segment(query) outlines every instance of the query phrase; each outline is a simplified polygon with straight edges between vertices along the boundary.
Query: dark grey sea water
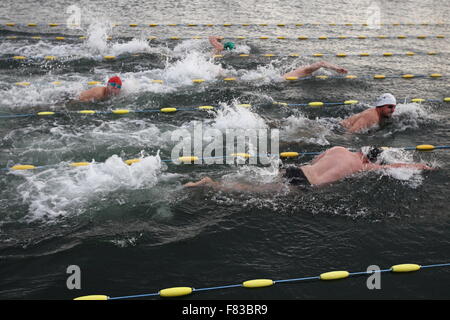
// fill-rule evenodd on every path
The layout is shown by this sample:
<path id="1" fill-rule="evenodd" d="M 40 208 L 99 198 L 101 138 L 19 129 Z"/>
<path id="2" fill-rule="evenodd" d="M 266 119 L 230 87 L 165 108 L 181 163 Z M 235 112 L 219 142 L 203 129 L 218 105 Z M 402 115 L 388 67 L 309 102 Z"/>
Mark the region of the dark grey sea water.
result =
<path id="1" fill-rule="evenodd" d="M 67 299 L 90 294 L 104 294 L 112 297 L 155 292 L 167 287 L 188 286 L 199 288 L 236 284 L 249 279 L 266 278 L 277 280 L 313 276 L 332 270 L 364 271 L 372 264 L 384 269 L 402 263 L 434 264 L 450 262 L 449 151 L 439 150 L 423 153 L 395 149 L 388 152 L 389 161 L 428 162 L 439 169 L 429 172 L 398 170 L 360 174 L 322 188 L 261 194 L 182 188 L 183 183 L 209 176 L 221 181 L 239 181 L 257 185 L 273 181 L 278 168 L 275 160 L 269 165 L 176 165 L 168 161 L 177 142 L 171 139 L 174 134 L 193 131 L 196 125 L 223 133 L 228 129 L 279 129 L 280 151 L 321 151 L 336 145 L 354 148 L 369 145 L 403 148 L 421 144 L 450 145 L 450 104 L 442 101 L 449 96 L 449 5 L 447 1 L 136 1 L 1 1 L 0 12 L 0 166 L 5 169 L 0 172 L 0 299 Z M 365 276 L 327 283 L 317 281 L 283 284 L 256 290 L 237 288 L 197 292 L 181 299 L 449 299 L 450 268 L 432 268 L 405 275 L 382 273 L 381 290 L 368 290 Z M 370 107 L 374 99 L 383 92 L 392 92 L 400 102 L 390 124 L 364 134 L 349 135 L 339 127 L 339 120 Z M 317 72 L 332 78 L 303 80 L 292 83 L 279 80 L 282 73 L 322 59 L 343 66 L 359 79 L 336 79 L 331 71 Z M 116 74 L 124 80 L 121 96 L 103 102 L 79 103 L 70 100 L 89 87 L 88 81 L 104 81 Z M 206 37 L 219 34 L 236 43 L 236 51 L 214 59 Z M 81 269 L 81 289 L 68 290 L 66 284 L 70 264 Z M 282 106 L 273 103 L 341 102 L 352 99 L 360 103 L 320 107 Z M 144 112 L 116 115 L 107 112 L 115 109 L 145 110 L 165 107 L 184 109 L 174 113 Z M 15 164 L 50 165 L 25 172 L 5 170 Z M 98 164 L 85 167 L 70 167 L 68 163 L 95 160 Z M 66 28 L 66 23 L 75 21 L 79 11 L 81 28 Z M 107 113 L 92 115 L 73 113 L 84 108 Z M 192 108 L 205 105 L 216 106 L 216 111 L 199 111 Z M 141 162 L 128 166 L 122 161 L 141 157 Z M 41 111 L 57 112 L 50 116 L 29 116 Z M 410 80 L 398 77 L 405 74 L 423 75 Z M 388 79 L 372 80 L 374 74 L 385 74 Z M 422 103 L 411 103 L 412 98 L 432 99 Z M 223 77 L 236 77 L 236 82 L 225 82 Z M 205 79 L 205 83 L 193 84 L 192 79 Z M 310 161 L 307 157 L 285 163 Z M 14 60 L 13 56 L 25 56 L 26 60 Z M 337 57 L 336 53 L 348 53 L 348 57 Z M 103 56 L 116 56 L 115 60 L 105 60 Z M 236 104 L 253 104 L 249 109 Z M 438 78 L 428 76 L 437 73 L 444 75 Z"/>

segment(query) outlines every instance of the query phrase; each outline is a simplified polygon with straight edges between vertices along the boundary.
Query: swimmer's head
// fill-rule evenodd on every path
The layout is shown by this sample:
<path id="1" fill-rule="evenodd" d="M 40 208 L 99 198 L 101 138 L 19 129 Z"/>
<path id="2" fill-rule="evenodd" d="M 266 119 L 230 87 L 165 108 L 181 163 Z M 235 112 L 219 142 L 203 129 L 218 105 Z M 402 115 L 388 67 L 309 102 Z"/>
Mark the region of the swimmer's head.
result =
<path id="1" fill-rule="evenodd" d="M 287 166 L 285 169 L 283 176 L 285 178 L 292 184 L 296 184 L 298 182 L 303 181 L 303 173 L 301 169 L 296 166 Z"/>
<path id="2" fill-rule="evenodd" d="M 233 50 L 235 48 L 235 44 L 232 42 L 225 42 L 223 45 L 224 49 L 227 50 Z"/>
<path id="3" fill-rule="evenodd" d="M 367 158 L 367 160 L 373 163 L 378 162 L 380 162 L 379 155 L 384 151 L 382 150 L 384 149 L 371 146 L 367 147 L 363 147 L 361 148 L 361 152 L 363 155 L 363 156 Z"/>
<path id="4" fill-rule="evenodd" d="M 115 76 L 113 77 L 112 77 L 108 80 L 107 87 L 108 92 L 114 95 L 115 95 L 119 94 L 122 86 L 122 82 L 120 78 L 121 77 Z"/>
<path id="5" fill-rule="evenodd" d="M 389 93 L 385 93 L 378 98 L 375 103 L 375 107 L 378 109 L 381 114 L 381 116 L 386 118 L 390 118 L 394 112 L 397 104 L 396 99 L 393 95 Z"/>

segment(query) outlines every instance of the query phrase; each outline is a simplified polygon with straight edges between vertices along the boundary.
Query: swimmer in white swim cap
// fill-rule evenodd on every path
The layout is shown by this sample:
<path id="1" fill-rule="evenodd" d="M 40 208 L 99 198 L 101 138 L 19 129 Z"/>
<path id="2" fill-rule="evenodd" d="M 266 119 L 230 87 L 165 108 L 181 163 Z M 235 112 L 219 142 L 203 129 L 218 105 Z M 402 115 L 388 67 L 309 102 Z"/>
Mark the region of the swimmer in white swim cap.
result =
<path id="1" fill-rule="evenodd" d="M 350 132 L 359 132 L 368 129 L 381 123 L 386 119 L 391 118 L 395 110 L 397 104 L 396 99 L 393 95 L 389 93 L 385 93 L 380 96 L 375 102 L 375 108 L 371 108 L 362 112 L 352 116 L 342 121 L 341 124 L 343 126 Z"/>

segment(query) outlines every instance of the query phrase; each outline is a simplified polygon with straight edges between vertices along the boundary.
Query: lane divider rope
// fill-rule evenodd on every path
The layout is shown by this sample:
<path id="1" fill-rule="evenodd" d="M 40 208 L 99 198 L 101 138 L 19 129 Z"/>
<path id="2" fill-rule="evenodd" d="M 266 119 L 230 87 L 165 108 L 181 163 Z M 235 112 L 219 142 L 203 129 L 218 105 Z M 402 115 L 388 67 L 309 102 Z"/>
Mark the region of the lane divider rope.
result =
<path id="1" fill-rule="evenodd" d="M 234 153 L 230 155 L 205 157 L 189 156 L 182 156 L 175 159 L 162 159 L 161 162 L 180 164 L 187 164 L 198 163 L 203 160 L 212 159 L 227 159 L 231 158 L 238 159 L 249 159 L 253 157 L 277 157 L 286 159 L 314 155 L 318 155 L 323 152 L 313 152 L 303 151 L 299 152 L 293 151 L 287 151 L 276 154 L 262 154 L 252 155 L 248 153 Z M 450 149 L 450 145 L 444 145 L 436 146 L 428 144 L 424 144 L 411 147 L 381 147 L 384 149 L 402 149 L 406 151 L 416 151 L 427 152 L 435 150 L 441 150 Z M 38 166 L 27 164 L 18 164 L 8 167 L 0 168 L 0 171 L 7 172 L 40 169 L 46 169 L 61 166 L 61 162 L 60 164 L 42 165 Z M 79 161 L 81 162 L 73 162 L 65 165 L 71 167 L 83 167 L 98 164 L 100 164 L 96 162 Z M 143 158 L 134 158 L 123 161 L 128 165 L 131 165 L 135 163 L 139 163 Z"/>
<path id="2" fill-rule="evenodd" d="M 306 57 L 338 57 L 342 58 L 351 57 L 401 57 L 428 56 L 448 55 L 450 52 L 439 52 L 435 51 L 421 52 L 408 51 L 403 53 L 398 52 L 396 53 L 389 52 L 377 53 L 362 52 L 358 53 L 347 53 L 343 52 L 335 53 L 322 53 L 302 54 L 298 53 L 280 54 L 274 53 L 246 54 L 245 53 L 239 54 L 228 55 L 217 54 L 213 55 L 213 58 L 232 58 L 236 57 L 243 58 L 274 58 L 285 57 L 296 58 L 301 56 Z M 30 62 L 46 60 L 47 61 L 54 61 L 69 58 L 74 60 L 74 56 L 58 56 L 52 55 L 29 57 L 18 54 L 13 56 L 0 58 L 0 61 L 13 61 L 23 62 L 25 61 Z M 100 58 L 106 61 L 113 61 L 120 58 L 121 59 L 140 56 L 139 52 L 134 54 L 120 55 L 120 57 L 112 55 L 105 55 Z M 87 57 L 81 56 L 78 58 L 85 58 Z"/>
<path id="3" fill-rule="evenodd" d="M 229 27 L 236 26 L 240 27 L 255 26 L 286 27 L 293 26 L 297 27 L 308 26 L 347 26 L 370 26 L 366 23 L 342 23 L 330 22 L 326 23 L 304 22 L 303 23 L 297 22 L 292 22 L 288 23 L 284 22 L 274 23 L 224 23 L 220 24 L 202 23 L 145 23 L 141 22 L 127 23 L 121 22 L 123 23 L 115 23 L 111 25 L 114 27 L 129 27 L 133 28 L 140 27 L 173 27 L 177 26 L 188 27 Z M 78 24 L 70 24 L 58 22 L 36 23 L 32 22 L 26 23 L 8 22 L 1 25 L 8 27 L 13 27 L 17 26 L 22 27 L 48 27 L 52 28 L 59 27 L 67 27 L 71 28 L 76 27 L 82 27 Z M 380 23 L 379 26 L 445 26 L 449 24 L 442 22 L 406 22 L 402 23 L 396 22 L 391 23 Z"/>
<path id="4" fill-rule="evenodd" d="M 212 111 L 220 107 L 209 105 L 204 105 L 202 106 L 180 108 L 176 107 L 167 107 L 155 109 L 143 109 L 139 110 L 127 109 L 118 109 L 103 111 L 88 109 L 76 111 L 42 111 L 34 113 L 10 114 L 0 114 L 0 119 L 10 119 L 28 117 L 35 117 L 62 116 L 85 115 L 83 116 L 96 115 L 112 115 L 110 114 L 119 115 L 137 114 L 154 113 L 161 113 L 172 114 L 178 111 Z M 322 102 L 318 101 L 303 103 L 298 103 L 272 102 L 273 105 L 276 105 L 288 107 L 320 107 L 327 106 L 350 105 L 358 104 L 361 101 L 355 100 L 344 100 L 346 101 L 332 102 Z M 450 97 L 446 97 L 442 99 L 426 99 L 422 98 L 402 99 L 400 98 L 397 100 L 402 101 L 416 103 L 432 102 L 437 103 L 443 102 L 450 103 Z M 257 107 L 259 106 L 245 103 L 243 104 L 237 104 L 234 106 L 245 108 Z"/>
<path id="5" fill-rule="evenodd" d="M 160 290 L 157 292 L 122 296 L 110 297 L 106 295 L 91 295 L 78 297 L 73 300 L 115 300 L 161 296 L 163 298 L 167 298 L 185 296 L 197 292 L 235 288 L 251 288 L 249 289 L 268 287 L 276 284 L 318 280 L 327 281 L 333 281 L 343 279 L 350 277 L 365 275 L 371 275 L 377 273 L 384 273 L 388 272 L 397 273 L 411 273 L 422 269 L 444 267 L 449 267 L 450 263 L 446 263 L 423 265 L 408 263 L 406 264 L 397 264 L 387 269 L 383 269 L 371 271 L 352 272 L 346 271 L 333 271 L 322 273 L 317 276 L 302 277 L 296 278 L 275 280 L 269 279 L 255 279 L 244 281 L 242 283 L 200 288 L 187 287 L 172 287 Z"/>
<path id="6" fill-rule="evenodd" d="M 250 40 L 296 40 L 300 41 L 313 40 L 346 40 L 353 39 L 364 40 L 371 39 L 369 40 L 380 39 L 418 39 L 422 40 L 429 39 L 445 39 L 447 35 L 441 34 L 435 35 L 403 35 L 389 36 L 385 35 L 371 36 L 364 35 L 354 36 L 311 36 L 301 35 L 294 37 L 282 36 L 284 35 L 268 36 L 263 35 L 257 36 L 222 36 L 226 39 L 243 40 L 249 39 Z M 87 36 L 16 36 L 13 35 L 7 36 L 0 37 L 0 39 L 11 40 L 21 40 L 25 39 L 34 40 L 54 40 L 58 41 L 73 40 L 86 40 Z M 191 36 L 187 37 L 175 36 L 164 37 L 152 36 L 147 36 L 147 40 L 177 41 L 178 40 L 208 39 L 208 36 Z M 108 36 L 106 40 L 114 40 L 113 36 Z M 120 40 L 120 37 L 116 38 Z"/>
<path id="7" fill-rule="evenodd" d="M 412 74 L 390 75 L 381 74 L 367 75 L 347 75 L 343 76 L 335 75 L 323 75 L 300 77 L 288 77 L 284 80 L 291 82 L 305 80 L 316 80 L 339 79 L 353 80 L 357 79 L 372 80 L 395 79 L 407 79 L 409 80 L 422 78 L 436 80 L 444 78 L 448 78 L 448 76 L 441 73 L 433 73 L 429 74 Z M 207 79 L 191 79 L 192 84 L 197 84 L 215 82 L 222 82 L 226 83 L 237 82 L 250 82 L 267 80 L 268 78 L 264 76 L 260 78 L 250 80 L 233 77 L 228 77 L 221 79 L 205 80 Z M 27 87 L 32 85 L 33 83 L 26 81 L 19 82 L 15 82 L 14 85 L 21 87 Z M 88 81 L 87 84 L 91 86 L 102 85 L 102 81 Z M 152 79 L 148 82 L 153 83 L 164 84 L 164 80 L 160 79 Z M 51 82 L 54 86 L 62 84 L 61 80 Z M 282 79 L 281 75 L 279 79 Z"/>

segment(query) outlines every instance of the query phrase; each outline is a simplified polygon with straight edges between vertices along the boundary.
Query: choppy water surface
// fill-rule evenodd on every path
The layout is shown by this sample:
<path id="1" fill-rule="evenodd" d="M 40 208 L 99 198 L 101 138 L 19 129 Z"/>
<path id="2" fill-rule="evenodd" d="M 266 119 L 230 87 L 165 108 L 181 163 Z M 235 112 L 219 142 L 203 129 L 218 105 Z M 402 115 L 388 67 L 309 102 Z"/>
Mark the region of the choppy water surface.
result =
<path id="1" fill-rule="evenodd" d="M 177 133 L 194 131 L 195 125 L 225 133 L 230 128 L 279 129 L 280 151 L 320 151 L 338 145 L 355 148 L 367 145 L 403 147 L 421 144 L 449 145 L 449 103 L 439 102 L 450 95 L 448 25 L 449 4 L 439 1 L 377 1 L 383 25 L 377 30 L 361 25 L 367 21 L 367 10 L 374 2 L 354 0 L 339 4 L 331 1 L 258 2 L 167 1 L 163 2 L 117 1 L 114 10 L 104 1 L 97 0 L 82 4 L 82 28 L 49 27 L 48 23 L 64 23 L 69 15 L 66 10 L 73 2 L 34 5 L 26 1 L 3 1 L 0 5 L 0 111 L 2 115 L 35 113 L 41 111 L 65 112 L 86 109 L 109 111 L 116 109 L 145 110 L 165 107 L 190 108 L 205 105 L 217 106 L 215 111 L 183 110 L 173 114 L 151 112 L 123 115 L 101 114 L 85 116 L 73 113 L 44 117 L 0 118 L 0 164 L 5 168 L 17 164 L 53 165 L 30 171 L 1 171 L 0 176 L 0 299 L 71 298 L 85 294 L 100 293 L 115 296 L 156 291 L 166 287 L 182 285 L 201 287 L 238 283 L 253 278 L 283 279 L 307 276 L 338 269 L 361 271 L 374 264 L 384 268 L 407 262 L 423 264 L 449 262 L 449 154 L 446 150 L 422 153 L 394 149 L 386 152 L 386 161 L 427 162 L 439 169 L 431 172 L 400 169 L 357 175 L 332 185 L 306 192 L 284 189 L 278 193 L 265 194 L 218 192 L 204 188 L 188 190 L 182 184 L 208 175 L 218 180 L 246 182 L 257 185 L 276 180 L 278 162 L 267 165 L 175 165 L 166 161 L 177 143 L 170 138 Z M 406 276 L 384 275 L 381 291 L 368 291 L 363 277 L 333 284 L 313 283 L 281 285 L 255 291 L 234 289 L 198 293 L 186 299 L 427 298 L 448 298 L 449 270 L 433 269 Z M 380 93 L 392 92 L 400 102 L 390 125 L 364 134 L 347 135 L 339 126 L 339 120 L 368 108 Z M 444 78 L 388 79 L 313 79 L 289 83 L 279 79 L 286 71 L 321 59 L 341 65 L 357 76 L 443 73 Z M 121 96 L 95 104 L 70 102 L 94 80 L 104 82 L 114 74 L 125 80 Z M 244 36 L 248 39 L 237 40 L 237 51 L 213 59 L 207 35 Z M 272 102 L 303 103 L 314 101 L 338 102 L 355 98 L 359 104 L 318 108 L 284 107 Z M 82 269 L 82 290 L 66 290 L 66 267 L 77 264 Z M 71 167 L 67 164 L 80 161 L 97 162 L 89 167 Z M 435 99 L 439 101 L 411 104 L 410 98 Z M 149 35 L 161 38 L 176 36 L 182 40 L 148 40 Z M 274 39 L 278 36 L 293 37 L 308 36 L 310 40 Z M 170 23 L 216 24 L 212 26 L 166 25 Z M 129 166 L 122 161 L 141 157 L 141 162 Z M 224 77 L 238 77 L 238 82 L 223 82 Z M 339 51 L 354 55 L 341 58 L 335 56 Z M 408 38 L 373 39 L 380 35 Z M 388 57 L 380 55 L 385 52 L 404 53 Z M 203 84 L 193 84 L 191 79 L 206 79 Z M 349 38 L 317 40 L 321 36 Z M 323 69 L 315 75 L 335 75 Z M 12 56 L 27 56 L 27 60 L 13 60 Z M 108 62 L 103 56 L 114 55 L 116 59 Z M 15 82 L 30 82 L 28 86 L 17 86 Z M 241 108 L 237 104 L 252 104 L 252 108 Z M 311 57 L 315 53 L 325 53 L 323 58 Z M 371 53 L 369 57 L 356 56 L 362 52 Z M 56 56 L 57 60 L 46 60 L 45 56 Z M 165 24 L 149 28 L 148 23 Z M 363 35 L 370 39 L 350 38 Z M 276 57 L 262 57 L 269 52 Z M 228 27 L 219 24 L 234 23 Z"/>

